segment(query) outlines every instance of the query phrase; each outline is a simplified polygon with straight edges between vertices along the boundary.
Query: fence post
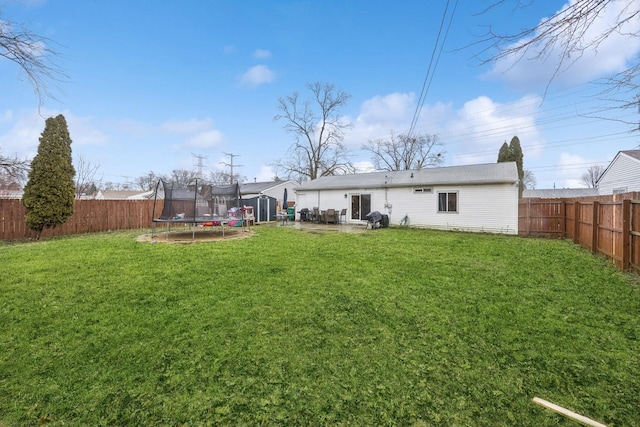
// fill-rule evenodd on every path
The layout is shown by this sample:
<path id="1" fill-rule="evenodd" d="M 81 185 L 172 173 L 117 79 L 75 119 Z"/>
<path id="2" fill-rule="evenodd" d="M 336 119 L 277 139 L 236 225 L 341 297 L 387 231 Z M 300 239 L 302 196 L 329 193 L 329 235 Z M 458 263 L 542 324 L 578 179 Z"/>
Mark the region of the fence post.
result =
<path id="1" fill-rule="evenodd" d="M 630 261 L 630 254 L 631 220 L 631 210 L 632 204 L 630 199 L 624 199 L 623 202 L 623 211 L 622 234 L 622 270 L 625 271 L 629 269 Z"/>
<path id="2" fill-rule="evenodd" d="M 525 219 L 526 229 L 525 227 L 526 236 L 530 236 L 531 228 L 530 208 L 531 204 L 531 199 L 526 199 L 525 203 L 526 209 L 525 207 L 526 216 L 525 214 Z"/>
<path id="3" fill-rule="evenodd" d="M 574 203 L 574 236 L 573 240 L 575 244 L 579 244 L 580 242 L 579 238 L 580 222 L 580 203 L 576 200 Z"/>
<path id="4" fill-rule="evenodd" d="M 597 254 L 598 248 L 598 241 L 599 219 L 599 207 L 600 203 L 596 201 L 593 202 L 592 225 L 592 252 Z"/>
<path id="5" fill-rule="evenodd" d="M 563 199 L 560 203 L 560 237 L 562 238 L 566 238 L 566 213 L 565 202 Z"/>

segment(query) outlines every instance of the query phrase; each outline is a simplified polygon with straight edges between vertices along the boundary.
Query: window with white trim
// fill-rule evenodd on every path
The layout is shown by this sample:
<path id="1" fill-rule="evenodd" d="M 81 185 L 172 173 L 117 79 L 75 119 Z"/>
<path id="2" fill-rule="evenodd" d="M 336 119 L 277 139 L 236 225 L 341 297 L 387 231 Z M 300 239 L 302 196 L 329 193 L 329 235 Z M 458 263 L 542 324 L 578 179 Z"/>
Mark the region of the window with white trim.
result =
<path id="1" fill-rule="evenodd" d="M 452 213 L 458 212 L 458 207 L 457 198 L 458 192 L 438 192 L 438 212 L 454 212 Z"/>

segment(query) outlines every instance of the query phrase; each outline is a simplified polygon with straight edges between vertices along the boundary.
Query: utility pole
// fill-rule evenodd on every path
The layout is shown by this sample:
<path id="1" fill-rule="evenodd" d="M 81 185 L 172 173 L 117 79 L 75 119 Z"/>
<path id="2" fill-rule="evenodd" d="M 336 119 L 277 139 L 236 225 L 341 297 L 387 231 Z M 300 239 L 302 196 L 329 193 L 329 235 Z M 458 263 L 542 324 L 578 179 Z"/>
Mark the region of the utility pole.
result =
<path id="1" fill-rule="evenodd" d="M 238 157 L 240 156 L 235 154 L 229 153 L 222 153 L 225 155 L 229 157 L 230 159 L 230 163 L 220 162 L 222 165 L 231 167 L 230 168 L 230 184 L 233 184 L 235 178 L 234 171 L 234 166 L 239 167 L 244 166 L 242 165 L 234 165 L 234 157 Z"/>
<path id="2" fill-rule="evenodd" d="M 198 171 L 198 178 L 202 179 L 203 169 L 203 159 L 207 159 L 207 156 L 201 155 L 197 155 L 193 153 L 192 152 L 192 156 L 198 159 L 197 163 Z"/>

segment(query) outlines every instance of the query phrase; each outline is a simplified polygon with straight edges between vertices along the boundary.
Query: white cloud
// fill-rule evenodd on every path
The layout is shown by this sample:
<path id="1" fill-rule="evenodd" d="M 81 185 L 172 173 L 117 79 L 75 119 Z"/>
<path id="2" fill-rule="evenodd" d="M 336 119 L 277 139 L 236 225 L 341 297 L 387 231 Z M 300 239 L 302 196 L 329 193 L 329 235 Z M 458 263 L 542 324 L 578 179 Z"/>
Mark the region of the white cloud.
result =
<path id="1" fill-rule="evenodd" d="M 596 162 L 583 156 L 564 152 L 561 153 L 555 166 L 556 166 L 558 171 L 557 174 L 558 178 L 562 180 L 559 184 L 558 188 L 582 188 L 586 187 L 585 183 L 582 181 L 581 176 L 588 168 L 590 164 L 595 164 Z"/>
<path id="2" fill-rule="evenodd" d="M 556 176 L 559 180 L 557 188 L 584 188 L 586 185 L 581 176 L 586 173 L 590 166 L 599 165 L 605 167 L 616 153 L 607 154 L 603 154 L 597 158 L 587 156 L 580 154 L 574 154 L 566 152 L 562 152 L 559 156 L 557 161 L 554 165 L 557 171 Z"/>
<path id="3" fill-rule="evenodd" d="M 192 148 L 198 148 L 202 149 L 207 148 L 211 148 L 219 144 L 224 140 L 223 136 L 221 132 L 217 130 L 207 130 L 209 131 L 200 132 L 190 138 L 186 141 L 185 145 Z"/>
<path id="4" fill-rule="evenodd" d="M 44 128 L 44 121 L 46 120 L 35 111 L 23 112 L 7 112 L 3 113 L 2 127 L 0 127 L 0 145 L 3 155 L 12 156 L 17 156 L 21 158 L 31 158 L 36 154 L 40 136 Z"/>
<path id="5" fill-rule="evenodd" d="M 127 119 L 118 121 L 111 126 L 115 131 L 121 132 L 125 134 L 134 136 L 138 138 L 146 138 L 154 133 L 154 127 L 147 123 L 130 119 Z"/>
<path id="6" fill-rule="evenodd" d="M 354 120 L 346 116 L 343 121 L 351 123 L 352 129 L 348 131 L 345 140 L 346 144 L 358 148 L 369 141 L 388 137 L 393 133 L 400 133 L 406 131 L 410 124 L 415 108 L 415 95 L 412 93 L 399 93 L 395 92 L 384 96 L 376 96 L 363 102 L 360 107 L 360 111 L 358 115 Z"/>
<path id="7" fill-rule="evenodd" d="M 514 136 L 518 136 L 528 157 L 539 157 L 545 142 L 536 124 L 536 116 L 540 103 L 540 97 L 524 97 L 514 102 L 506 104 L 497 103 L 488 97 L 482 96 L 465 103 L 462 109 L 458 110 L 455 117 L 447 122 L 441 135 L 441 142 L 445 143 L 444 149 L 448 151 L 447 159 L 453 165 L 484 163 L 496 161 L 499 149 L 503 142 L 509 143 Z"/>
<path id="8" fill-rule="evenodd" d="M 197 148 L 202 149 L 211 148 L 220 144 L 224 139 L 223 134 L 218 130 L 214 129 L 213 122 L 210 118 L 199 119 L 195 118 L 185 120 L 171 120 L 163 123 L 160 127 L 161 131 L 183 135 L 185 136 L 184 146 L 192 148 Z"/>
<path id="9" fill-rule="evenodd" d="M 271 57 L 272 55 L 271 51 L 264 49 L 256 49 L 253 54 L 253 57 L 257 59 L 267 59 Z"/>
<path id="10" fill-rule="evenodd" d="M 255 178 L 256 182 L 266 182 L 271 181 L 276 174 L 271 166 L 262 165 L 259 171 L 259 172 Z M 253 180 L 249 180 L 250 183 Z"/>
<path id="11" fill-rule="evenodd" d="M 357 173 L 363 173 L 374 172 L 376 171 L 373 165 L 370 161 L 357 161 L 359 162 L 354 162 L 354 166 L 356 170 Z"/>
<path id="12" fill-rule="evenodd" d="M 46 118 L 56 116 L 59 112 L 44 110 L 20 111 L 19 112 L 7 111 L 0 114 L 0 127 L 0 147 L 5 155 L 16 156 L 23 158 L 33 158 L 37 152 L 40 137 L 44 129 Z M 93 123 L 93 118 L 88 116 L 77 116 L 68 111 L 62 113 L 65 117 L 72 142 L 72 150 L 76 151 L 79 146 L 93 146 L 104 145 L 109 141 L 109 137 Z"/>
<path id="13" fill-rule="evenodd" d="M 109 143 L 109 136 L 95 126 L 93 122 L 93 118 L 88 116 L 85 117 L 77 116 L 69 112 L 65 112 L 64 115 L 67 121 L 70 135 L 74 145 L 104 145 Z"/>
<path id="14" fill-rule="evenodd" d="M 623 70 L 629 66 L 629 61 L 640 53 L 640 39 L 628 35 L 640 32 L 640 20 L 632 19 L 619 31 L 613 33 L 596 47 L 584 51 L 582 55 L 576 53 L 570 58 L 566 58 L 557 74 L 558 67 L 563 56 L 561 50 L 566 40 L 561 38 L 553 48 L 546 52 L 541 51 L 544 45 L 534 46 L 522 57 L 516 55 L 500 59 L 485 76 L 492 79 L 502 80 L 512 87 L 525 90 L 539 89 L 552 81 L 563 86 L 570 86 L 603 77 Z M 635 12 L 635 7 L 624 12 L 623 8 L 629 1 L 614 0 L 610 2 L 590 25 L 581 44 L 587 45 L 613 26 L 621 12 L 625 16 Z M 563 6 L 562 11 L 577 1 L 572 0 Z M 524 39 L 513 45 L 515 46 L 530 40 Z"/>
<path id="15" fill-rule="evenodd" d="M 437 136 L 445 154 L 445 165 L 453 165 L 495 162 L 502 142 L 509 142 L 513 136 L 518 136 L 528 158 L 536 158 L 540 156 L 545 143 L 536 123 L 536 119 L 541 101 L 539 97 L 525 97 L 507 104 L 500 104 L 485 96 L 467 101 L 460 109 L 455 110 L 452 104 L 439 103 L 423 106 L 414 132 Z M 385 96 L 376 96 L 362 103 L 357 119 L 351 120 L 352 127 L 345 139 L 345 143 L 354 148 L 359 148 L 370 140 L 389 138 L 393 134 L 408 132 L 416 107 L 414 94 L 393 93 Z"/>
<path id="16" fill-rule="evenodd" d="M 161 125 L 161 129 L 168 132 L 182 134 L 191 134 L 206 131 L 212 128 L 213 124 L 212 120 L 210 118 L 200 119 L 193 118 L 186 120 L 172 120 L 165 122 Z"/>
<path id="17" fill-rule="evenodd" d="M 275 78 L 275 73 L 269 69 L 266 65 L 257 65 L 250 68 L 243 74 L 239 78 L 241 85 L 247 87 L 255 87 L 267 83 L 271 83 Z"/>

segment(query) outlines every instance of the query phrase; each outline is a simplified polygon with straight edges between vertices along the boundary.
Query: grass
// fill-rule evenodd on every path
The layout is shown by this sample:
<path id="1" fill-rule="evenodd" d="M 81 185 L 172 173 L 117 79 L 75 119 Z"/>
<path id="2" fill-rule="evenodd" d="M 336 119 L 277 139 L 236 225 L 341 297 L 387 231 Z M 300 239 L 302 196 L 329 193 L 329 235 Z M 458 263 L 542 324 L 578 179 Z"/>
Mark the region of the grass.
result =
<path id="1" fill-rule="evenodd" d="M 36 243 L 0 245 L 0 425 L 278 425 L 554 426 L 575 424 L 530 402 L 535 395 L 612 426 L 640 425 L 640 293 L 637 281 L 569 242 L 407 229 L 382 229 L 360 234 L 304 232 L 285 227 L 259 227 L 251 239 L 186 245 L 136 243 L 134 232 L 88 235 Z"/>

